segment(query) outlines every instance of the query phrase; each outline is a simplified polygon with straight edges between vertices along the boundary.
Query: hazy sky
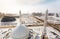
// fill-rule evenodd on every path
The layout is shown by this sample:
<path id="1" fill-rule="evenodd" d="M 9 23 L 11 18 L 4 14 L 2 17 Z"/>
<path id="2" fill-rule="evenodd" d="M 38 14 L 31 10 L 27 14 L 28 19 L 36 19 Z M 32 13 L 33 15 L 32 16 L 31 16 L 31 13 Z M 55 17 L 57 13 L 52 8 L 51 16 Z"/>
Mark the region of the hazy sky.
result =
<path id="1" fill-rule="evenodd" d="M 19 13 L 20 9 L 22 12 L 22 13 L 26 13 L 37 12 L 45 12 L 47 8 L 49 11 L 50 12 L 60 13 L 60 0 L 0 0 L 0 12 L 11 13 Z"/>

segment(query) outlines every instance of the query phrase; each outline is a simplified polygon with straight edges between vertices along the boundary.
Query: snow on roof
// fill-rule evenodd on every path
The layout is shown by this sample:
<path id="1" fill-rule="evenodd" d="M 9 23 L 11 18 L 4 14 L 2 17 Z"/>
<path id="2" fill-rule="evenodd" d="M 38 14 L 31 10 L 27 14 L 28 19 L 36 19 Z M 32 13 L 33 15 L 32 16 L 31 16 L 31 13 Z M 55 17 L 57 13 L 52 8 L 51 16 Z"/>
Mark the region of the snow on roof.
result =
<path id="1" fill-rule="evenodd" d="M 22 36 L 22 38 L 29 34 L 29 30 L 25 25 L 21 24 L 22 25 L 19 25 L 13 30 L 12 35 L 13 38 L 21 38 Z"/>

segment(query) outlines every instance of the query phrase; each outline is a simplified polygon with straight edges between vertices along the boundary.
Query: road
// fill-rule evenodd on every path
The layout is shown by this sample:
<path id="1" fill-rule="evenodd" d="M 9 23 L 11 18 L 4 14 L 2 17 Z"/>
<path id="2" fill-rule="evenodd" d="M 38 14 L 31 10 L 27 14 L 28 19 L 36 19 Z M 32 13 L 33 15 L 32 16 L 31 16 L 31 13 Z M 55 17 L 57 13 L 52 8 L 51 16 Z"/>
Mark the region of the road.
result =
<path id="1" fill-rule="evenodd" d="M 56 24 L 50 23 L 48 22 L 47 24 L 52 27 L 59 31 L 60 33 L 60 24 Z M 44 20 L 37 17 L 34 17 L 34 18 L 39 20 L 43 22 L 44 22 Z"/>

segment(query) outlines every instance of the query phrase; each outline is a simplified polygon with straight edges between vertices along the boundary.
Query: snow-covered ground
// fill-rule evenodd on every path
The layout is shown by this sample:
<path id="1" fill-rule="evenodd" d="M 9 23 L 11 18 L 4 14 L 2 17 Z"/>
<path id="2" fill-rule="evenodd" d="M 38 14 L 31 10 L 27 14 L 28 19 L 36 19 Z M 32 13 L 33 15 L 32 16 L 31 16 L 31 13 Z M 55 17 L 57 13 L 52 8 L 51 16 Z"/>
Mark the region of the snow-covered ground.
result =
<path id="1" fill-rule="evenodd" d="M 60 36 L 60 32 L 55 29 L 51 27 L 46 27 L 46 32 L 49 39 L 55 39 L 58 34 L 59 38 Z M 38 36 L 41 38 L 41 37 L 43 33 L 42 33 L 44 29 L 44 27 L 42 26 L 38 26 L 40 27 L 29 27 L 27 28 L 34 30 L 32 31 L 36 33 L 36 35 L 39 34 Z M 0 29 L 0 34 L 1 37 L 4 37 L 6 33 L 5 34 L 1 34 L 2 33 L 5 31 L 10 32 L 12 31 L 10 30 L 11 31 L 7 31 L 10 29 L 8 28 L 6 29 Z M 10 36 L 9 39 L 12 39 Z M 56 35 L 54 34 L 55 32 L 56 34 Z M 37 39 L 39 39 L 38 37 Z M 12 28 L 12 30 L 13 30 L 13 29 Z"/>
<path id="2" fill-rule="evenodd" d="M 56 34 L 55 36 L 52 32 L 56 33 L 59 37 L 60 36 L 60 32 L 55 29 L 51 27 L 47 27 L 46 30 L 47 35 L 49 39 L 53 39 L 51 38 L 55 39 L 56 38 Z M 39 34 L 40 37 L 40 39 L 44 28 L 45 27 L 41 26 L 39 27 L 28 27 L 28 28 L 33 30 L 35 33 Z M 32 19 L 31 19 L 27 17 L 28 18 L 21 19 L 24 20 L 26 24 L 33 24 L 35 22 L 33 21 L 37 21 Z M 0 29 L 0 31 L 2 31 L 0 34 L 2 35 L 0 36 L 3 36 L 4 38 L 5 34 L 1 34 L 2 33 L 2 32 L 7 31 L 8 33 L 8 29 Z M 45 18 L 43 17 L 38 17 L 43 19 Z M 19 19 L 17 19 L 17 22 L 19 22 Z M 11 39 L 13 38 L 8 38 Z M 38 39 L 38 38 L 37 37 L 37 39 Z"/>
<path id="3" fill-rule="evenodd" d="M 59 38 L 60 36 L 60 32 L 55 29 L 51 27 L 46 27 L 46 32 L 49 39 L 55 39 L 58 34 Z M 38 27 L 31 27 L 29 28 L 34 30 L 33 31 L 39 34 L 40 34 L 40 36 L 44 33 L 42 33 L 44 29 L 44 27 L 42 26 Z M 57 35 L 54 35 L 52 32 L 56 33 Z"/>
<path id="4" fill-rule="evenodd" d="M 46 32 L 49 39 L 55 39 L 58 35 L 60 38 L 60 32 L 53 28 L 49 26 L 50 27 L 46 27 Z M 33 30 L 33 32 L 36 32 L 34 33 L 39 34 L 40 39 L 41 37 L 41 36 L 43 33 L 44 27 L 43 26 L 40 26 L 36 27 L 28 27 L 28 28 Z M 32 24 L 36 23 L 36 20 L 31 19 L 27 16 L 28 17 L 21 19 L 25 22 L 24 23 L 28 24 Z M 12 31 L 8 31 L 9 29 L 10 28 L 5 29 L 1 28 L 0 27 L 0 35 L 2 38 L 7 34 L 5 33 L 6 34 L 1 34 L 2 33 L 5 31 L 9 32 L 13 32 Z M 42 17 L 39 17 L 37 18 L 44 19 L 43 15 Z M 19 23 L 20 22 L 18 18 L 16 22 Z M 13 39 L 11 38 L 9 37 L 9 39 Z M 54 20 L 53 18 L 52 23 Z M 38 37 L 37 39 L 39 39 Z M 48 19 L 48 21 L 49 21 L 49 20 Z M 51 20 L 50 21 L 51 23 Z M 15 23 L 15 22 L 14 21 L 14 23 Z M 12 28 L 12 30 L 13 30 L 13 29 Z M 55 33 L 55 34 L 54 35 L 54 33 Z"/>
<path id="5" fill-rule="evenodd" d="M 48 20 L 46 20 L 50 23 L 56 24 L 60 24 L 60 17 L 48 16 Z M 44 20 L 44 16 L 39 16 L 41 17 L 37 16 L 36 17 L 38 18 Z"/>

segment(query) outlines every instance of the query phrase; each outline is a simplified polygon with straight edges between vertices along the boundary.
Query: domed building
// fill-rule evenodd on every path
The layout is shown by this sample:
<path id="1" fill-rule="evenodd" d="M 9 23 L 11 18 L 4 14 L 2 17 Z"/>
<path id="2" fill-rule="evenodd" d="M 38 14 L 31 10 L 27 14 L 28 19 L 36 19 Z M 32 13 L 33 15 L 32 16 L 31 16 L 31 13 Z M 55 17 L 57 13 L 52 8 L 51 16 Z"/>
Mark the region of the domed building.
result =
<path id="1" fill-rule="evenodd" d="M 12 31 L 11 36 L 13 39 L 27 39 L 29 36 L 29 30 L 25 25 L 21 24 L 22 25 L 19 25 Z"/>

